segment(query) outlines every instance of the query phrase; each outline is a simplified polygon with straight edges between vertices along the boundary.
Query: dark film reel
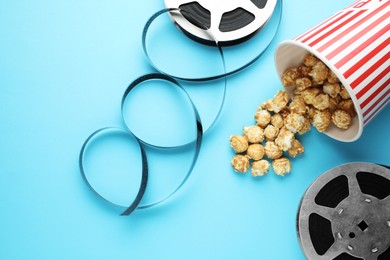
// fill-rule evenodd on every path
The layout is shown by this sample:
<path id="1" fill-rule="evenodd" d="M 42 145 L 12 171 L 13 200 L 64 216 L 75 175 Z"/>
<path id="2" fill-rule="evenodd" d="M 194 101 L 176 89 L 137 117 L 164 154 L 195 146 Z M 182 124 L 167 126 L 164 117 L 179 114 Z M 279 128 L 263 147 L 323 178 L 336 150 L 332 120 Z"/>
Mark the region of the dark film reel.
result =
<path id="1" fill-rule="evenodd" d="M 210 31 L 217 41 L 222 45 L 232 45 L 240 43 L 250 38 L 264 26 L 271 16 L 275 7 L 277 0 L 246 0 L 242 1 L 232 0 L 215 1 L 201 0 L 165 0 L 166 8 L 179 8 L 185 12 L 182 17 L 178 17 L 172 18 L 182 31 L 188 36 L 202 43 L 214 43 L 214 40 L 209 38 L 204 32 L 205 30 Z M 197 26 L 199 22 L 207 28 Z"/>
<path id="2" fill-rule="evenodd" d="M 321 259 L 332 260 L 384 260 L 390 259 L 390 170 L 382 166 L 365 163 L 350 163 L 334 168 L 323 174 L 312 183 L 302 198 L 297 215 L 297 229 L 300 245 L 306 257 L 311 260 Z"/>

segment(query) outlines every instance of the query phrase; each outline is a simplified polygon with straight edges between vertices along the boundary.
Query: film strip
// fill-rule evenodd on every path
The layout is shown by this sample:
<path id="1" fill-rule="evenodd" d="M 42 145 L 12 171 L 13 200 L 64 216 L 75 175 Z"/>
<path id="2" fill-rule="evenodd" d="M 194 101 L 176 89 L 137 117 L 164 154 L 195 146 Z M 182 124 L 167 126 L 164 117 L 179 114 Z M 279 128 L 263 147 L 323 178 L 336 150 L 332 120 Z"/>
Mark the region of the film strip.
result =
<path id="1" fill-rule="evenodd" d="M 312 260 L 320 259 L 341 260 L 369 260 L 373 259 L 378 260 L 390 259 L 390 170 L 380 165 L 365 163 L 351 163 L 336 167 L 323 174 L 312 183 L 303 196 L 297 215 L 297 230 L 299 242 L 306 257 Z"/>
<path id="2" fill-rule="evenodd" d="M 122 211 L 121 215 L 129 215 L 135 210 L 149 208 L 165 201 L 177 192 L 186 182 L 190 176 L 199 154 L 204 133 L 213 126 L 218 119 L 224 105 L 226 90 L 226 76 L 239 71 L 247 67 L 261 57 L 267 49 L 275 35 L 281 18 L 282 4 L 279 0 L 279 11 L 274 18 L 275 23 L 264 46 L 256 50 L 255 58 L 251 59 L 242 66 L 237 67 L 233 70 L 228 71 L 225 61 L 225 52 L 220 45 L 218 40 L 214 36 L 212 32 L 207 31 L 207 25 L 203 24 L 204 21 L 196 21 L 197 26 L 204 29 L 203 33 L 207 35 L 209 39 L 214 39 L 214 44 L 208 43 L 219 58 L 220 67 L 218 72 L 213 75 L 190 77 L 185 77 L 168 73 L 165 72 L 154 64 L 153 58 L 149 55 L 148 50 L 147 36 L 151 27 L 156 20 L 163 16 L 168 14 L 172 17 L 183 16 L 195 20 L 189 12 L 185 10 L 176 8 L 165 9 L 158 12 L 151 17 L 146 24 L 143 31 L 142 41 L 145 53 L 147 58 L 151 64 L 159 73 L 148 74 L 140 77 L 132 82 L 125 91 L 122 98 L 121 107 L 121 111 L 123 127 L 105 127 L 94 132 L 86 139 L 81 149 L 79 157 L 79 165 L 81 174 L 84 180 L 91 191 L 101 199 L 112 206 Z M 162 81 L 167 82 L 180 91 L 189 102 L 193 115 L 194 123 L 195 127 L 192 139 L 182 143 L 171 145 L 158 145 L 137 135 L 129 125 L 132 119 L 125 116 L 125 105 L 129 98 L 136 88 L 147 82 L 152 82 L 155 81 Z M 114 135 L 123 134 L 128 140 L 136 143 L 139 149 L 141 161 L 141 169 L 138 190 L 134 192 L 130 200 L 126 205 L 116 202 L 101 192 L 91 181 L 90 177 L 92 173 L 87 171 L 86 166 L 87 156 L 92 145 L 106 136 Z M 150 166 L 148 163 L 147 149 L 154 149 L 162 152 L 176 150 L 174 149 L 187 148 L 193 150 L 191 162 L 186 173 L 176 187 L 172 189 L 169 193 L 152 202 L 142 203 L 145 194 L 148 186 Z M 212 81 L 210 80 L 221 79 L 223 83 L 221 102 L 216 115 L 206 128 L 204 126 L 197 108 L 189 95 L 183 85 L 184 81 L 190 81 L 202 83 Z"/>

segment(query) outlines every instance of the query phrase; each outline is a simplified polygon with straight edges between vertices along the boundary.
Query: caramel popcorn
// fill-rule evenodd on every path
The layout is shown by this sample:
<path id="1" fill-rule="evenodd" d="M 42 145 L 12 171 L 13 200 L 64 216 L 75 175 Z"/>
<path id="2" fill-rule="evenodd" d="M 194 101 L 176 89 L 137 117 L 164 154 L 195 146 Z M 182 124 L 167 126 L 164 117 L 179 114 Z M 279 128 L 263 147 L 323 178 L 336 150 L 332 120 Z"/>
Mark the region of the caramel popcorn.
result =
<path id="1" fill-rule="evenodd" d="M 323 82 L 327 79 L 328 73 L 328 69 L 324 63 L 320 61 L 318 61 L 312 66 L 312 70 L 309 73 L 309 77 L 310 75 L 312 77 L 312 81 L 314 85 L 318 85 L 323 84 Z"/>
<path id="2" fill-rule="evenodd" d="M 337 109 L 332 115 L 332 121 L 338 128 L 343 129 L 348 129 L 351 124 L 351 117 L 349 113 L 343 110 L 339 109 Z"/>
<path id="3" fill-rule="evenodd" d="M 310 130 L 311 130 L 311 126 L 310 119 L 306 117 L 304 117 L 304 122 L 302 127 L 301 130 L 298 131 L 298 134 L 301 135 L 302 135 Z"/>
<path id="4" fill-rule="evenodd" d="M 286 117 L 284 121 L 285 127 L 293 133 L 295 133 L 301 130 L 304 124 L 305 119 L 304 116 L 301 115 L 296 113 L 291 113 Z"/>
<path id="5" fill-rule="evenodd" d="M 312 54 L 307 54 L 304 58 L 303 62 L 305 66 L 310 67 L 314 66 L 319 60 L 319 59 Z"/>
<path id="6" fill-rule="evenodd" d="M 248 138 L 249 137 L 245 136 L 234 135 L 230 137 L 230 145 L 234 150 L 236 153 L 240 153 L 245 152 L 248 148 Z"/>
<path id="7" fill-rule="evenodd" d="M 260 144 L 252 144 L 248 146 L 247 154 L 251 159 L 255 160 L 259 160 L 263 158 L 265 151 L 264 147 Z"/>
<path id="8" fill-rule="evenodd" d="M 336 98 L 340 92 L 340 86 L 337 82 L 335 83 L 326 82 L 323 86 L 323 92 L 333 98 Z"/>
<path id="9" fill-rule="evenodd" d="M 285 119 L 290 113 L 289 109 L 287 108 L 284 109 L 279 112 L 279 113 L 283 119 L 284 121 Z"/>
<path id="10" fill-rule="evenodd" d="M 231 137 L 230 143 L 236 153 L 246 153 L 246 155 L 239 154 L 235 155 L 231 163 L 235 171 L 246 172 L 252 163 L 251 175 L 256 176 L 263 176 L 270 170 L 270 163 L 267 159 L 273 160 L 272 164 L 275 174 L 283 176 L 291 171 L 291 161 L 284 156 L 288 154 L 292 159 L 303 153 L 305 149 L 300 141 L 295 138 L 296 133 L 302 135 L 310 130 L 312 125 L 320 132 L 325 132 L 331 124 L 342 129 L 348 129 L 352 122 L 352 117 L 356 115 L 355 107 L 348 92 L 334 73 L 321 61 L 312 54 L 308 54 L 304 58 L 303 64 L 295 68 L 290 68 L 285 71 L 282 77 L 283 86 L 290 88 L 295 96 L 292 100 L 286 91 L 280 89 L 273 98 L 264 102 L 258 107 L 255 115 L 256 125 L 243 128 L 244 136 L 235 135 Z"/>
<path id="11" fill-rule="evenodd" d="M 355 108 L 352 100 L 350 99 L 345 99 L 347 100 L 343 100 L 338 104 L 338 108 L 343 110 L 347 112 L 351 117 L 355 116 L 356 114 Z"/>
<path id="12" fill-rule="evenodd" d="M 329 110 L 332 112 L 338 108 L 341 98 L 338 94 L 335 98 L 330 97 L 329 100 Z"/>
<path id="13" fill-rule="evenodd" d="M 295 84 L 296 88 L 300 90 L 301 91 L 302 91 L 307 88 L 312 86 L 312 84 L 311 80 L 307 77 L 304 77 L 296 79 Z"/>
<path id="14" fill-rule="evenodd" d="M 267 141 L 265 147 L 264 145 L 265 151 L 265 155 L 270 159 L 276 159 L 281 157 L 282 155 L 282 150 L 276 145 L 274 141 Z"/>
<path id="15" fill-rule="evenodd" d="M 259 108 L 256 110 L 260 110 L 264 109 L 269 111 L 273 111 L 273 99 L 269 99 L 269 100 L 263 102 Z"/>
<path id="16" fill-rule="evenodd" d="M 302 89 L 298 87 L 297 87 L 295 88 L 294 88 L 293 92 L 294 96 L 301 96 L 303 91 L 307 88 L 303 89 Z"/>
<path id="17" fill-rule="evenodd" d="M 329 108 L 330 104 L 329 97 L 329 95 L 325 94 L 318 94 L 314 99 L 312 104 L 315 108 L 319 110 L 323 110 Z"/>
<path id="18" fill-rule="evenodd" d="M 232 160 L 231 162 L 232 168 L 233 166 L 234 171 L 239 172 L 240 172 L 244 173 L 248 171 L 250 165 L 250 161 L 248 156 L 246 155 L 235 155 Z"/>
<path id="19" fill-rule="evenodd" d="M 247 126 L 249 127 L 244 127 L 243 130 L 244 135 L 247 137 L 249 142 L 252 143 L 258 143 L 263 141 L 264 139 L 264 132 L 262 128 L 258 126 Z"/>
<path id="20" fill-rule="evenodd" d="M 348 92 L 345 87 L 341 85 L 341 87 L 339 95 L 340 95 L 342 99 L 349 99 L 351 98 Z"/>
<path id="21" fill-rule="evenodd" d="M 309 105 L 311 105 L 316 101 L 314 101 L 316 97 L 320 92 L 320 89 L 316 88 L 309 88 L 302 91 L 301 95 L 304 100 L 305 103 Z"/>
<path id="22" fill-rule="evenodd" d="M 306 114 L 307 106 L 304 101 L 303 97 L 299 96 L 295 96 L 294 98 L 289 105 L 289 109 L 291 113 L 294 113 L 302 115 Z"/>
<path id="23" fill-rule="evenodd" d="M 258 126 L 262 127 L 262 128 L 266 127 L 269 123 L 271 119 L 271 114 L 266 110 L 258 110 L 255 115 L 254 119 L 256 120 Z"/>
<path id="24" fill-rule="evenodd" d="M 283 176 L 291 171 L 291 164 L 288 158 L 279 158 L 281 159 L 277 159 L 272 162 L 273 170 L 274 168 L 274 173 L 278 175 Z"/>
<path id="25" fill-rule="evenodd" d="M 292 68 L 285 71 L 282 77 L 282 84 L 286 87 L 294 86 L 295 82 L 295 81 L 299 76 L 299 74 L 297 68 Z"/>
<path id="26" fill-rule="evenodd" d="M 321 111 L 320 110 L 316 110 L 313 116 L 312 123 L 315 128 L 320 132 L 322 132 L 326 131 L 329 126 L 331 122 L 331 114 L 329 110 L 327 109 Z"/>
<path id="27" fill-rule="evenodd" d="M 263 176 L 268 173 L 268 172 L 270 168 L 270 163 L 266 160 L 262 159 L 264 160 L 254 161 L 252 164 L 252 168 L 251 172 L 252 176 Z"/>
<path id="28" fill-rule="evenodd" d="M 311 71 L 311 68 L 303 65 L 302 65 L 297 68 L 298 70 L 299 75 L 302 77 L 306 77 L 308 76 L 310 71 Z"/>
<path id="29" fill-rule="evenodd" d="M 286 151 L 290 149 L 292 145 L 292 143 L 295 138 L 293 133 L 285 127 L 283 127 L 280 131 L 278 136 L 275 140 L 275 143 L 281 150 Z"/>
<path id="30" fill-rule="evenodd" d="M 277 113 L 284 109 L 287 105 L 290 100 L 290 97 L 287 92 L 283 90 L 279 90 L 273 99 L 273 111 Z"/>
<path id="31" fill-rule="evenodd" d="M 314 107 L 310 105 L 308 106 L 307 107 L 307 112 L 306 112 L 310 120 L 313 120 L 314 115 L 317 111 L 318 110 L 314 108 Z"/>
<path id="32" fill-rule="evenodd" d="M 333 71 L 329 70 L 327 80 L 330 84 L 332 84 L 340 82 L 340 81 L 337 76 Z"/>
<path id="33" fill-rule="evenodd" d="M 282 128 L 284 124 L 284 120 L 282 116 L 278 113 L 275 113 L 271 118 L 271 124 L 276 127 L 280 129 L 281 128 Z"/>
<path id="34" fill-rule="evenodd" d="M 295 158 L 297 156 L 303 153 L 304 153 L 304 148 L 300 142 L 298 141 L 300 140 L 294 139 L 293 144 L 292 142 L 292 146 L 288 151 L 288 153 L 290 156 Z"/>
<path id="35" fill-rule="evenodd" d="M 279 128 L 274 126 L 274 125 L 269 124 L 271 125 L 269 125 L 267 126 L 264 131 L 264 134 L 267 140 L 267 141 L 271 141 L 276 140 L 274 139 L 278 136 L 279 132 Z"/>

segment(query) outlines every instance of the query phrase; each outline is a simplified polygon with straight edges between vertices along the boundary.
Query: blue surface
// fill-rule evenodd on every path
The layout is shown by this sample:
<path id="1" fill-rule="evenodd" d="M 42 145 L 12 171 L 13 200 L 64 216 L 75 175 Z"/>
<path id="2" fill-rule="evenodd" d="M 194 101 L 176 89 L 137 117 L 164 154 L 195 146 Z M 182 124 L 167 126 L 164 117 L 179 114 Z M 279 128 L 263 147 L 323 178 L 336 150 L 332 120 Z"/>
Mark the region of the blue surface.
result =
<path id="1" fill-rule="evenodd" d="M 385 108 L 366 128 L 358 141 L 351 143 L 341 143 L 313 130 L 302 138 L 306 153 L 293 161 L 293 173 L 283 178 L 271 173 L 262 178 L 252 178 L 250 174 L 242 175 L 233 172 L 229 163 L 233 155 L 228 142 L 230 134 L 240 133 L 242 126 L 253 123 L 253 115 L 258 105 L 282 88 L 274 69 L 273 54 L 278 42 L 294 37 L 351 3 L 349 0 L 331 1 L 311 0 L 285 1 L 282 22 L 276 38 L 263 58 L 244 71 L 229 78 L 226 105 L 216 127 L 205 136 L 198 162 L 187 184 L 167 202 L 154 208 L 137 211 L 129 217 L 119 217 L 117 213 L 91 193 L 83 182 L 78 169 L 78 154 L 82 144 L 91 132 L 104 126 L 123 126 L 120 115 L 120 100 L 127 85 L 138 76 L 153 71 L 142 53 L 141 34 L 145 21 L 156 11 L 164 7 L 163 1 L 96 1 L 0 0 L 0 7 L 0 211 L 0 259 L 304 259 L 299 247 L 295 227 L 295 220 L 298 203 L 307 186 L 324 171 L 346 162 L 361 161 L 389 164 L 390 107 Z M 156 158 L 153 168 L 163 160 Z M 166 162 L 161 168 L 170 169 Z M 152 185 L 163 184 L 164 177 L 161 181 Z"/>

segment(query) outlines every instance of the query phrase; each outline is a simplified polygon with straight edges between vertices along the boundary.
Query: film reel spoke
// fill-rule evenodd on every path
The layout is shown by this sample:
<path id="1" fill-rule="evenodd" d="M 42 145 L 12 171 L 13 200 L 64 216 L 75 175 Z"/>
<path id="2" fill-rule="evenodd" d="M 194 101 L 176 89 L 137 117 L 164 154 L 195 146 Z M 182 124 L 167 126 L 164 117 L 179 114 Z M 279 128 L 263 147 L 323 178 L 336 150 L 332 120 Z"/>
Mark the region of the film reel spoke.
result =
<path id="1" fill-rule="evenodd" d="M 350 174 L 346 175 L 348 179 L 349 195 L 350 198 L 356 198 L 356 199 L 362 196 L 362 191 L 361 193 L 360 187 L 358 181 L 356 177 L 356 173 L 352 174 Z"/>
<path id="2" fill-rule="evenodd" d="M 313 204 L 313 207 L 311 213 L 315 213 L 327 219 L 331 219 L 334 215 L 335 213 L 336 215 L 336 210 L 333 208 L 331 208 L 323 206 L 317 204 Z"/>
<path id="3" fill-rule="evenodd" d="M 218 9 L 214 9 L 213 11 L 212 9 L 212 14 L 210 18 L 210 28 L 209 30 L 213 31 L 218 30 L 219 25 L 222 18 L 224 12 L 222 10 Z"/>
<path id="4" fill-rule="evenodd" d="M 336 239 L 334 243 L 332 245 L 327 251 L 326 253 L 319 258 L 317 259 L 323 259 L 325 260 L 334 259 L 347 250 L 345 250 L 345 246 L 341 241 L 341 240 Z"/>

